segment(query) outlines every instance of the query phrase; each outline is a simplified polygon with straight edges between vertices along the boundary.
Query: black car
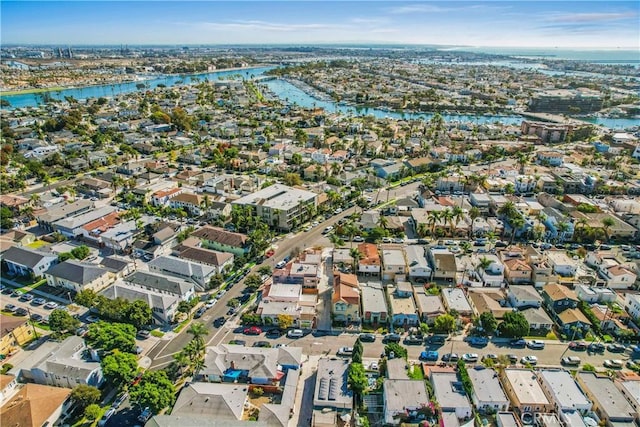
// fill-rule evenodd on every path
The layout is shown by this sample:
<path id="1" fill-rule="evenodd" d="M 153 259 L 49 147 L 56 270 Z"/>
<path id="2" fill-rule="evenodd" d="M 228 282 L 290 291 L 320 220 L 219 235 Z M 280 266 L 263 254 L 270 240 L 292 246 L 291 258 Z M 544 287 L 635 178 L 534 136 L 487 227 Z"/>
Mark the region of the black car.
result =
<path id="1" fill-rule="evenodd" d="M 427 343 L 434 345 L 441 345 L 445 344 L 446 340 L 447 340 L 448 336 L 444 335 L 433 335 L 427 338 Z"/>
<path id="2" fill-rule="evenodd" d="M 268 330 L 265 335 L 268 338 L 279 338 L 282 334 L 282 332 L 280 330 L 276 329 L 270 329 L 272 330 Z"/>
<path id="3" fill-rule="evenodd" d="M 235 314 L 236 310 L 236 308 L 232 307 L 230 307 L 226 314 L 230 316 L 231 315 Z"/>
<path id="4" fill-rule="evenodd" d="M 245 340 L 235 339 L 229 342 L 230 345 L 235 345 L 246 346 L 246 342 Z"/>
<path id="5" fill-rule="evenodd" d="M 425 342 L 424 341 L 423 337 L 413 336 L 409 336 L 405 338 L 404 343 L 407 345 L 421 345 Z"/>
<path id="6" fill-rule="evenodd" d="M 605 350 L 605 345 L 601 343 L 591 343 L 587 348 L 588 352 L 593 353 L 603 353 Z"/>
<path id="7" fill-rule="evenodd" d="M 525 348 L 527 343 L 526 344 L 526 340 L 522 339 L 513 339 L 515 340 L 511 340 L 510 345 L 511 347 L 518 348 Z"/>
<path id="8" fill-rule="evenodd" d="M 7 295 L 11 294 L 13 291 L 13 289 L 8 287 L 7 287 L 3 289 L 2 289 L 1 293 Z"/>
<path id="9" fill-rule="evenodd" d="M 383 339 L 383 343 L 393 342 L 395 343 L 399 343 L 401 340 L 401 336 L 397 334 L 387 334 Z"/>
<path id="10" fill-rule="evenodd" d="M 442 356 L 441 360 L 445 362 L 456 362 L 459 360 L 459 356 L 457 354 L 453 353 L 447 353 Z"/>
<path id="11" fill-rule="evenodd" d="M 24 308 L 20 307 L 16 310 L 15 314 L 19 316 L 26 316 L 28 314 L 28 310 Z"/>
<path id="12" fill-rule="evenodd" d="M 226 320 L 225 317 L 221 316 L 221 317 L 216 318 L 213 323 L 215 327 L 219 327 L 225 324 Z"/>
<path id="13" fill-rule="evenodd" d="M 271 344 L 269 342 L 265 341 L 258 341 L 253 343 L 253 347 L 264 348 L 271 348 Z"/>
<path id="14" fill-rule="evenodd" d="M 625 351 L 626 347 L 623 345 L 613 343 L 615 344 L 610 344 L 607 346 L 607 350 L 612 353 L 622 353 Z"/>
<path id="15" fill-rule="evenodd" d="M 41 322 L 39 321 L 43 320 L 43 316 L 37 313 L 33 313 L 30 317 L 31 320 L 35 322 Z"/>
<path id="16" fill-rule="evenodd" d="M 376 338 L 377 337 L 373 334 L 369 333 L 359 334 L 359 338 L 361 342 L 375 342 Z"/>
<path id="17" fill-rule="evenodd" d="M 195 312 L 194 317 L 196 319 L 200 318 L 206 311 L 206 309 L 205 307 L 201 307 Z"/>

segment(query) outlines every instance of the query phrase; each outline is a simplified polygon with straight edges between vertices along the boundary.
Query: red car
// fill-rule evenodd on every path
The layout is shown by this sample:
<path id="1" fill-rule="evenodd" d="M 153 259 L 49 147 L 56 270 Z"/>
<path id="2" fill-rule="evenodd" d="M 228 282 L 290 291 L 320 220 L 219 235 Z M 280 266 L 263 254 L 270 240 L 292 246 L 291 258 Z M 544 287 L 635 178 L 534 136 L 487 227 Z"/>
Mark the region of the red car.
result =
<path id="1" fill-rule="evenodd" d="M 268 258 L 272 257 L 275 253 L 276 252 L 272 249 L 268 249 L 270 250 L 266 251 L 265 256 Z"/>
<path id="2" fill-rule="evenodd" d="M 136 376 L 131 383 L 132 386 L 134 386 L 140 383 L 141 379 L 143 375 L 143 372 L 139 372 Z"/>
<path id="3" fill-rule="evenodd" d="M 249 335 L 260 335 L 262 332 L 261 328 L 260 328 L 256 326 L 250 326 L 252 327 L 245 328 L 243 332 L 244 334 Z"/>

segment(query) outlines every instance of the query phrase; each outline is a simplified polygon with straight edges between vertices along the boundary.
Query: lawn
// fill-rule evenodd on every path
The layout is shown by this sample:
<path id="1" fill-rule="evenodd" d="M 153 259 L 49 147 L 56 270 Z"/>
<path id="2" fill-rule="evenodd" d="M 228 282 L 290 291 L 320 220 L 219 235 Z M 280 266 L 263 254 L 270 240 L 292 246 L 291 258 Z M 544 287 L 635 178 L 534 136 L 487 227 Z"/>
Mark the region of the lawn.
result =
<path id="1" fill-rule="evenodd" d="M 191 318 L 187 318 L 178 325 L 173 331 L 176 333 L 180 333 L 181 330 L 189 323 L 190 319 Z"/>
<path id="2" fill-rule="evenodd" d="M 41 240 L 37 240 L 27 245 L 28 248 L 34 249 L 38 249 L 42 247 L 47 245 L 47 242 Z"/>
<path id="3" fill-rule="evenodd" d="M 150 330 L 150 335 L 151 335 L 158 338 L 162 338 L 164 335 L 164 333 L 160 331 L 156 330 L 152 330 L 151 332 Z"/>
<path id="4" fill-rule="evenodd" d="M 26 293 L 42 285 L 47 283 L 47 279 L 41 279 L 39 281 L 27 284 L 18 290 L 24 292 L 22 293 Z"/>

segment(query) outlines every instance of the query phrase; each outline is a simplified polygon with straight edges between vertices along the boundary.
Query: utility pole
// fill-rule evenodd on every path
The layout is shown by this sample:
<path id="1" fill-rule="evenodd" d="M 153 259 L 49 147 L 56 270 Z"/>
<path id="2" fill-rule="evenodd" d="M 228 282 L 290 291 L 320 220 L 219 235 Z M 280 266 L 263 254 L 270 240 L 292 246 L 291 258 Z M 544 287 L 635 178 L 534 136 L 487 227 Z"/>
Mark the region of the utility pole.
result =
<path id="1" fill-rule="evenodd" d="M 30 322 L 34 333 L 35 339 L 38 339 L 38 334 L 33 321 L 31 318 L 31 313 L 30 308 L 27 307 L 27 311 L 29 316 L 29 320 Z"/>

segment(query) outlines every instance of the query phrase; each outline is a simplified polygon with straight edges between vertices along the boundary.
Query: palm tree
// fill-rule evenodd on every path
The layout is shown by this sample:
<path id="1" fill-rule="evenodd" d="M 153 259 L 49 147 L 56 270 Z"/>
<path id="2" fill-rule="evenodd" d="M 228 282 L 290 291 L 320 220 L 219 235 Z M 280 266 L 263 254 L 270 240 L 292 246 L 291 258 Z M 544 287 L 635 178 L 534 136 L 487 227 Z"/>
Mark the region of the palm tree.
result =
<path id="1" fill-rule="evenodd" d="M 452 210 L 452 214 L 455 221 L 456 227 L 457 229 L 457 225 L 463 220 L 465 215 L 463 210 L 460 206 L 455 206 Z"/>
<path id="2" fill-rule="evenodd" d="M 517 212 L 515 205 L 512 201 L 508 201 L 498 209 L 498 214 L 499 214 L 507 218 L 510 218 L 514 216 Z"/>
<path id="3" fill-rule="evenodd" d="M 357 267 L 358 261 L 364 257 L 359 248 L 351 248 L 349 252 L 349 253 L 353 260 L 352 271 L 355 272 Z"/>
<path id="4" fill-rule="evenodd" d="M 380 215 L 378 222 L 378 226 L 386 230 L 387 224 L 388 226 L 388 221 L 386 217 L 382 215 Z"/>
<path id="5" fill-rule="evenodd" d="M 482 257 L 482 258 L 478 260 L 478 268 L 482 269 L 482 271 L 486 270 L 492 263 L 492 260 L 489 259 L 485 256 Z"/>
<path id="6" fill-rule="evenodd" d="M 343 227 L 343 231 L 349 238 L 351 247 L 353 247 L 353 237 L 357 234 L 359 230 L 353 223 L 349 222 Z"/>
<path id="7" fill-rule="evenodd" d="M 563 241 L 565 240 L 565 234 L 570 228 L 569 224 L 567 222 L 561 221 L 563 222 L 559 222 L 557 226 L 559 234 L 560 234 L 560 240 Z"/>
<path id="8" fill-rule="evenodd" d="M 520 229 L 525 225 L 525 221 L 522 217 L 518 216 L 511 219 L 510 220 L 510 224 L 512 228 L 512 232 L 511 237 L 510 244 L 513 244 L 514 238 L 515 240 L 516 231 Z"/>
<path id="9" fill-rule="evenodd" d="M 431 226 L 431 235 L 433 236 L 435 233 L 435 228 L 436 224 L 440 221 L 441 217 L 441 212 L 439 211 L 430 211 L 427 218 L 427 223 L 432 225 Z"/>
<path id="10" fill-rule="evenodd" d="M 193 336 L 193 341 L 204 342 L 204 338 L 209 332 L 205 325 L 200 322 L 193 322 L 190 326 L 187 332 Z"/>
<path id="11" fill-rule="evenodd" d="M 420 237 L 424 237 L 426 236 L 428 231 L 429 231 L 428 224 L 426 223 L 419 223 L 417 229 L 417 233 Z"/>
<path id="12" fill-rule="evenodd" d="M 334 247 L 334 249 L 340 246 L 342 246 L 344 245 L 344 241 L 337 235 L 334 233 L 329 236 L 329 240 L 332 244 Z"/>
<path id="13" fill-rule="evenodd" d="M 481 214 L 480 209 L 474 206 L 469 211 L 469 217 L 470 217 L 472 221 L 479 217 Z"/>
<path id="14" fill-rule="evenodd" d="M 609 232 L 611 228 L 615 225 L 615 222 L 611 217 L 607 216 L 601 220 L 601 222 L 603 226 L 602 228 L 605 235 L 605 239 L 608 243 L 609 239 Z"/>
<path id="15" fill-rule="evenodd" d="M 190 359 L 187 354 L 181 351 L 173 355 L 174 362 L 175 362 L 178 367 L 178 371 L 182 373 L 184 368 L 188 366 L 189 365 L 191 360 Z"/>
<path id="16" fill-rule="evenodd" d="M 33 205 L 31 206 L 35 206 L 39 205 L 41 198 L 39 194 L 35 193 L 34 193 L 30 195 L 30 203 Z"/>
<path id="17" fill-rule="evenodd" d="M 445 224 L 449 223 L 449 229 L 451 233 L 452 237 L 455 228 L 453 224 L 454 215 L 450 208 L 446 208 L 445 210 L 441 212 L 441 218 L 443 223 Z"/>

